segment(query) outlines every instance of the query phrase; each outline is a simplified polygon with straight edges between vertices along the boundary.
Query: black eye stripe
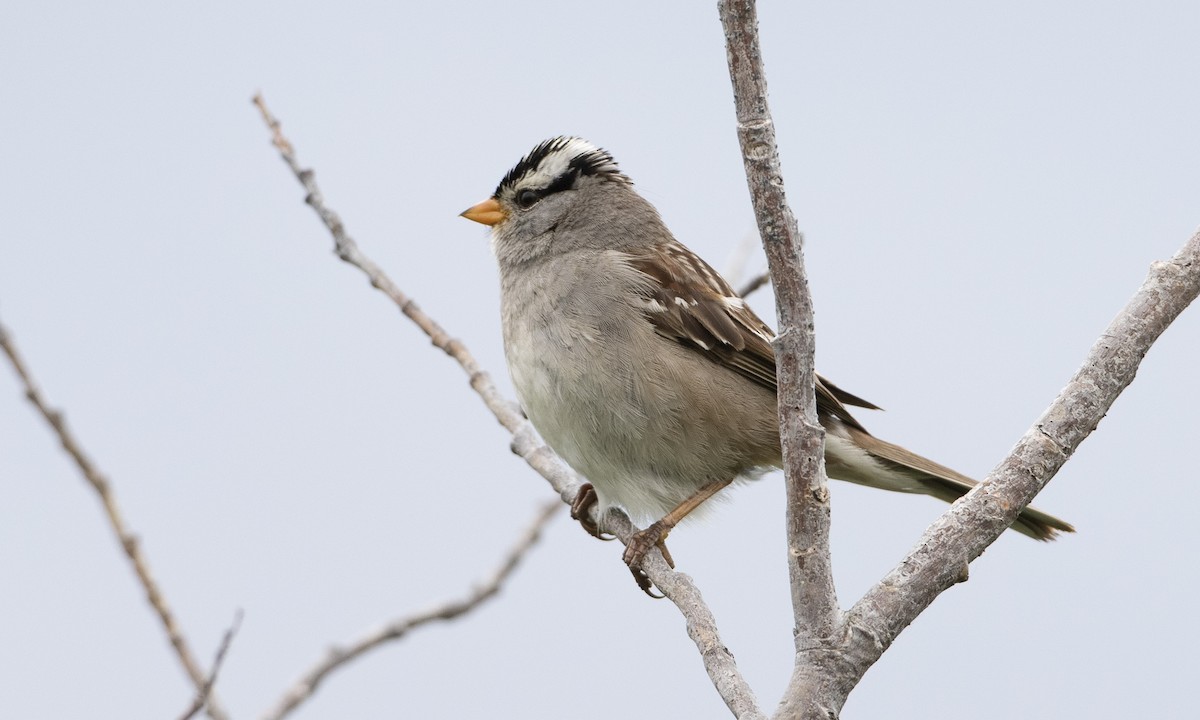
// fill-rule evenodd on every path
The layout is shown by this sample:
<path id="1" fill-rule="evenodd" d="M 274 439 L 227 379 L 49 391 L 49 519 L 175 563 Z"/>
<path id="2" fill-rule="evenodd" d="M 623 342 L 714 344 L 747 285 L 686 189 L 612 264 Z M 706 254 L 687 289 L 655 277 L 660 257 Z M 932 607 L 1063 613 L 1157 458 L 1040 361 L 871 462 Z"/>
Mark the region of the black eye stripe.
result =
<path id="1" fill-rule="evenodd" d="M 578 169 L 570 168 L 547 186 L 543 188 L 526 188 L 519 191 L 516 196 L 517 205 L 524 209 L 531 207 L 546 196 L 572 188 L 579 175 Z"/>

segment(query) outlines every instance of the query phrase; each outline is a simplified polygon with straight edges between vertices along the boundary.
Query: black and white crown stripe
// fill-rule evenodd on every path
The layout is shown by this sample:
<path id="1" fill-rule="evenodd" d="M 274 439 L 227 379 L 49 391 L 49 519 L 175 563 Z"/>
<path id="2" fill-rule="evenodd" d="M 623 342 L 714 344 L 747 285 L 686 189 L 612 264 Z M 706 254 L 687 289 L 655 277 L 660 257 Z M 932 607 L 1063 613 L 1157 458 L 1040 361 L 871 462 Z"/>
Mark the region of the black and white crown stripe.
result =
<path id="1" fill-rule="evenodd" d="M 540 142 L 506 174 L 497 187 L 493 197 L 499 198 L 504 192 L 521 186 L 542 189 L 545 194 L 569 188 L 580 175 L 600 176 L 623 183 L 631 183 L 630 179 L 622 173 L 613 157 L 606 151 L 579 137 L 560 136 Z"/>

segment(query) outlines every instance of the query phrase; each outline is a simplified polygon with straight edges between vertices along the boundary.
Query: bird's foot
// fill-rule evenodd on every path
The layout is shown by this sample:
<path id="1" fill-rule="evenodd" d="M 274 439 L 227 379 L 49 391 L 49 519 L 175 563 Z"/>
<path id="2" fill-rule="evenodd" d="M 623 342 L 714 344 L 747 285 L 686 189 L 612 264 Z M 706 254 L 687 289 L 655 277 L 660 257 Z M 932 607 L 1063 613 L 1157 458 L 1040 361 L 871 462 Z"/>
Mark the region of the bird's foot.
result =
<path id="1" fill-rule="evenodd" d="M 594 537 L 603 541 L 612 541 L 616 536 L 609 535 L 600 530 L 599 525 L 591 520 L 590 509 L 598 503 L 598 496 L 593 486 L 589 483 L 585 483 L 581 487 L 570 507 L 570 514 L 572 519 L 577 520 L 586 532 Z"/>
<path id="2" fill-rule="evenodd" d="M 662 521 L 657 521 L 646 528 L 636 533 L 630 538 L 624 553 L 623 559 L 630 569 L 639 588 L 648 595 L 659 600 L 665 596 L 652 593 L 650 579 L 641 566 L 646 554 L 652 549 L 657 547 L 670 568 L 675 569 L 675 564 L 671 555 L 665 544 L 666 538 L 672 528 Z"/>

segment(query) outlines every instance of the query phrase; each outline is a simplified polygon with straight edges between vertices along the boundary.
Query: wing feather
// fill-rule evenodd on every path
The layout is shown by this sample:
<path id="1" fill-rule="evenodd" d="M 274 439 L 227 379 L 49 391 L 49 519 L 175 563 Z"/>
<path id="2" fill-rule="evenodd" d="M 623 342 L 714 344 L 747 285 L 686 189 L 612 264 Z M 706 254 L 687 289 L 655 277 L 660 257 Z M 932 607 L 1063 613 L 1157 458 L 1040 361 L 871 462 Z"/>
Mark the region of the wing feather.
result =
<path id="1" fill-rule="evenodd" d="M 651 278 L 646 286 L 643 306 L 646 317 L 659 334 L 676 341 L 718 364 L 729 368 L 772 392 L 777 392 L 776 364 L 772 346 L 773 332 L 708 264 L 675 241 L 656 247 L 650 254 L 629 257 L 630 265 Z M 816 375 L 816 392 L 818 412 L 827 414 L 864 433 L 865 429 L 846 409 L 845 404 L 874 409 L 875 405 L 841 389 Z"/>

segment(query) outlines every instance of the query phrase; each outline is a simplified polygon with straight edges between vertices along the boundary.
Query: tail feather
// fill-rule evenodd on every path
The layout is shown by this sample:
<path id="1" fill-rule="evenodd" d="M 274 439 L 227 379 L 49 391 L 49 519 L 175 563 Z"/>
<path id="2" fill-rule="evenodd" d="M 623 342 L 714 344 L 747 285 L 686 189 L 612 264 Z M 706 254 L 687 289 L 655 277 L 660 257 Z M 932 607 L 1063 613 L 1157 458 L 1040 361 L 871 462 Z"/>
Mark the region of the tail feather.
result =
<path id="1" fill-rule="evenodd" d="M 881 485 L 887 489 L 923 493 L 951 503 L 969 492 L 978 482 L 968 477 L 899 446 L 887 442 L 853 428 L 846 428 L 849 435 L 848 439 L 887 469 L 898 473 L 915 482 Z M 1038 540 L 1046 541 L 1054 538 L 1060 532 L 1075 532 L 1073 526 L 1058 518 L 1032 507 L 1026 507 L 1010 528 Z M 858 479 L 846 478 L 856 482 L 863 482 Z"/>

